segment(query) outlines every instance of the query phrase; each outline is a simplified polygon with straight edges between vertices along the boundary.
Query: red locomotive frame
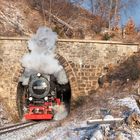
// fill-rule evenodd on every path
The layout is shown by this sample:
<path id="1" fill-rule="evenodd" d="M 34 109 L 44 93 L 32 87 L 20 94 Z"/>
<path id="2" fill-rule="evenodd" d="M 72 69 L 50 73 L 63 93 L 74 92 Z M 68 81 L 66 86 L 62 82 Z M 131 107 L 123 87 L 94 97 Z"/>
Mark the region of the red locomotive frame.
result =
<path id="1" fill-rule="evenodd" d="M 53 103 L 55 103 L 55 105 L 60 105 L 61 103 L 60 99 L 59 98 L 55 98 L 54 100 L 49 102 L 45 102 L 44 105 L 38 106 L 37 106 L 30 104 L 29 107 L 29 112 L 24 115 L 24 118 L 27 120 L 49 120 L 53 119 L 54 114 L 53 113 Z"/>

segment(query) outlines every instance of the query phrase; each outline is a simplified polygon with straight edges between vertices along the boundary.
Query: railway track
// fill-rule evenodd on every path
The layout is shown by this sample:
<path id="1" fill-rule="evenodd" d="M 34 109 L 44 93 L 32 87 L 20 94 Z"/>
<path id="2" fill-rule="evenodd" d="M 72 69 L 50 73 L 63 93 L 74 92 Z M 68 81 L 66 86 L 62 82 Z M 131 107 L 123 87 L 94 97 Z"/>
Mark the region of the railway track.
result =
<path id="1" fill-rule="evenodd" d="M 0 135 L 4 134 L 18 130 L 22 129 L 23 128 L 31 126 L 36 124 L 39 122 L 35 122 L 31 121 L 30 122 L 26 122 L 18 123 L 11 125 L 3 127 L 0 127 Z"/>

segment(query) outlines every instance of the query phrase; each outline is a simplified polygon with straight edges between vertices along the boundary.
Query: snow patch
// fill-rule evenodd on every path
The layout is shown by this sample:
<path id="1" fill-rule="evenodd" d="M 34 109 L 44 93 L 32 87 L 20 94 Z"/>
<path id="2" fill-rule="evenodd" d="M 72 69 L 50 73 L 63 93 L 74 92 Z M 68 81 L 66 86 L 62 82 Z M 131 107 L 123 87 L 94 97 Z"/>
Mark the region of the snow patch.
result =
<path id="1" fill-rule="evenodd" d="M 97 130 L 93 133 L 93 137 L 89 140 L 103 140 L 104 138 L 103 134 L 101 130 Z"/>
<path id="2" fill-rule="evenodd" d="M 53 108 L 55 112 L 54 118 L 52 119 L 57 120 L 61 120 L 65 118 L 66 118 L 66 117 L 68 114 L 68 112 L 65 106 L 66 105 L 61 104 L 63 105 L 57 105 L 53 106 Z"/>
<path id="3" fill-rule="evenodd" d="M 126 106 L 132 111 L 134 111 L 140 114 L 140 110 L 135 99 L 133 98 L 135 97 L 130 96 L 132 97 L 125 97 L 127 98 L 117 100 L 117 104 L 118 104 L 122 106 Z"/>

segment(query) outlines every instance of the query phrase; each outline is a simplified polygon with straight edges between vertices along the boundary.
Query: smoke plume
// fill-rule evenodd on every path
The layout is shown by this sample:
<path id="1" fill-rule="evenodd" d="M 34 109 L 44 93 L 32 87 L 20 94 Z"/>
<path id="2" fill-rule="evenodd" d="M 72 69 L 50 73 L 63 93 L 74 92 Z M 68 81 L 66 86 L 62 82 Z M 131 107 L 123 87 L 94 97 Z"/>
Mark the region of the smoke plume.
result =
<path id="1" fill-rule="evenodd" d="M 34 73 L 39 73 L 37 72 L 44 74 L 53 74 L 56 78 L 59 84 L 66 84 L 68 81 L 66 74 L 63 68 L 59 63 L 59 62 L 55 57 L 55 50 L 56 46 L 55 45 L 57 38 L 57 34 L 50 29 L 51 28 L 44 27 L 40 27 L 37 31 L 35 35 L 34 34 L 28 42 L 28 47 L 30 51 L 28 54 L 24 55 L 21 61 L 23 67 L 25 67 L 25 77 L 27 77 Z"/>
<path id="2" fill-rule="evenodd" d="M 63 104 L 59 105 L 57 105 L 53 106 L 53 111 L 54 109 L 55 114 L 53 119 L 56 120 L 61 120 L 67 117 L 68 113 L 68 112 L 65 105 Z"/>

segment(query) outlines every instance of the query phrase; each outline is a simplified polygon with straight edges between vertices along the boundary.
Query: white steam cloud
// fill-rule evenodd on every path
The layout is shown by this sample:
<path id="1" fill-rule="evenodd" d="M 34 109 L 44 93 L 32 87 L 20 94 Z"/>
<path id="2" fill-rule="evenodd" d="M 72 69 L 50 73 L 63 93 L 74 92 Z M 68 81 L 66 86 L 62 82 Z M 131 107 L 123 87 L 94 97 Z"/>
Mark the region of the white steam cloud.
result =
<path id="1" fill-rule="evenodd" d="M 68 113 L 68 112 L 65 105 L 63 104 L 59 105 L 57 105 L 53 106 L 53 111 L 54 109 L 55 114 L 53 119 L 56 120 L 61 120 L 67 117 Z"/>
<path id="2" fill-rule="evenodd" d="M 40 27 L 37 31 L 35 35 L 33 35 L 31 39 L 28 42 L 28 47 L 30 51 L 28 54 L 24 55 L 21 61 L 22 62 L 22 66 L 25 67 L 25 76 L 31 76 L 29 75 L 37 72 L 45 74 L 53 74 L 56 78 L 58 83 L 60 84 L 64 84 L 68 83 L 68 80 L 65 72 L 63 68 L 59 63 L 59 61 L 55 58 L 55 54 L 54 52 L 56 47 L 55 45 L 57 38 L 57 34 L 50 29 L 51 28 L 44 27 Z"/>

